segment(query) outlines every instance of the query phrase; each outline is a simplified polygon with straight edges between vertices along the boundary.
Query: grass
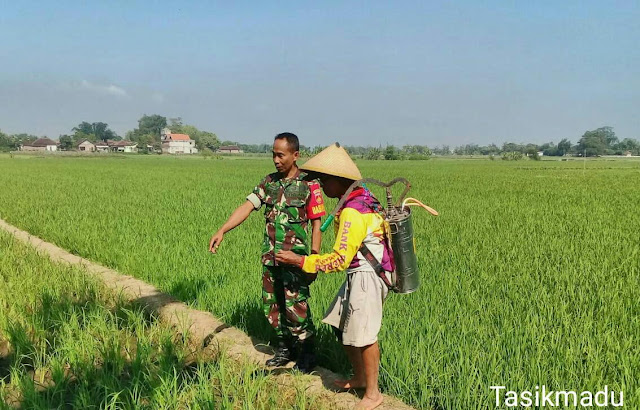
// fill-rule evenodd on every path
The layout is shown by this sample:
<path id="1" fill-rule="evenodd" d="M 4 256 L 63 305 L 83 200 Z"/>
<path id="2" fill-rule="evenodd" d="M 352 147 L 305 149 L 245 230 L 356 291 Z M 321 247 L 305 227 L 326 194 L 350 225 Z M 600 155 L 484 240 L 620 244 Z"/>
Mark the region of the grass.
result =
<path id="1" fill-rule="evenodd" d="M 382 352 L 381 379 L 383 390 L 421 408 L 494 408 L 492 385 L 504 385 L 513 390 L 527 390 L 543 384 L 553 389 L 596 390 L 608 385 L 610 390 L 623 390 L 627 407 L 640 406 L 640 306 L 640 257 L 638 246 L 640 187 L 640 162 L 611 160 L 516 162 L 479 160 L 465 161 L 438 159 L 429 161 L 358 161 L 363 175 L 387 180 L 394 176 L 405 176 L 414 184 L 411 194 L 442 212 L 438 219 L 419 212 L 413 217 L 422 275 L 422 289 L 409 296 L 392 295 L 385 305 L 385 316 L 380 338 Z M 148 281 L 188 303 L 266 340 L 272 334 L 260 310 L 260 276 L 259 255 L 263 218 L 256 213 L 243 225 L 225 236 L 218 256 L 207 253 L 208 238 L 265 174 L 273 171 L 271 161 L 261 159 L 236 161 L 134 156 L 125 158 L 34 158 L 27 161 L 0 158 L 0 215 L 9 222 L 83 256 Z M 322 316 L 344 277 L 340 274 L 321 276 L 312 287 L 311 307 L 316 320 Z M 320 353 L 323 363 L 339 372 L 348 370 L 342 351 L 326 327 L 320 326 Z M 331 232 L 322 239 L 325 251 L 333 244 Z"/>
<path id="2" fill-rule="evenodd" d="M 166 408 L 220 409 L 325 408 L 327 404 L 304 392 L 304 381 L 297 377 L 290 378 L 291 384 L 285 387 L 279 379 L 252 363 L 231 361 L 222 351 L 212 348 L 193 353 L 184 336 L 177 336 L 138 307 L 122 301 L 80 270 L 55 264 L 16 241 L 4 232 L 0 232 L 0 275 L 3 285 L 0 290 L 0 408 L 19 406 L 26 408 L 66 408 L 145 409 Z"/>

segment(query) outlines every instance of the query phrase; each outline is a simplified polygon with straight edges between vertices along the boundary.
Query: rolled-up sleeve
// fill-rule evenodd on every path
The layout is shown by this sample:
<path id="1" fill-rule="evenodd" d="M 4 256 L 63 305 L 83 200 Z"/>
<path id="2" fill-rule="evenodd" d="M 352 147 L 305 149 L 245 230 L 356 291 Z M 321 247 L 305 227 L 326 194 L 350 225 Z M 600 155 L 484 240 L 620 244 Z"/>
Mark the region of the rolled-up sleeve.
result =
<path id="1" fill-rule="evenodd" d="M 265 186 L 267 182 L 267 177 L 265 177 L 254 189 L 246 198 L 253 205 L 256 210 L 260 208 L 264 202 L 266 195 Z"/>
<path id="2" fill-rule="evenodd" d="M 262 206 L 262 202 L 260 198 L 255 193 L 251 193 L 245 198 L 250 202 L 251 202 L 254 207 L 256 210 L 260 208 Z"/>

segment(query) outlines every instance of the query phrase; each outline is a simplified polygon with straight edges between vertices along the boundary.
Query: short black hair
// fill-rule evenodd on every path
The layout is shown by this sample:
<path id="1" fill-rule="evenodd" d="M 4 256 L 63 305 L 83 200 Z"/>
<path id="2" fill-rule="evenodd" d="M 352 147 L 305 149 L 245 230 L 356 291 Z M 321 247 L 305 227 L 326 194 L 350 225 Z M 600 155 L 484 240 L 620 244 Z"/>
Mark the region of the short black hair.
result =
<path id="1" fill-rule="evenodd" d="M 274 140 L 285 139 L 292 153 L 293 152 L 299 151 L 299 141 L 298 137 L 294 134 L 289 132 L 285 132 L 279 134 L 275 136 Z"/>

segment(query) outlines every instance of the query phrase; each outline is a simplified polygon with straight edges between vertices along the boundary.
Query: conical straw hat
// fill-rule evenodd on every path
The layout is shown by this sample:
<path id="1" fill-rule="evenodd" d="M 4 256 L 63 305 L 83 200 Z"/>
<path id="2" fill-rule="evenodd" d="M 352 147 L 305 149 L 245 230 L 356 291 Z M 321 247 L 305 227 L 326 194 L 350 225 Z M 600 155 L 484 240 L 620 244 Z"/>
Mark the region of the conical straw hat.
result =
<path id="1" fill-rule="evenodd" d="M 353 180 L 358 180 L 362 179 L 361 173 L 344 148 L 338 143 L 334 143 L 310 159 L 300 167 L 301 170 L 310 171 L 341 177 Z"/>

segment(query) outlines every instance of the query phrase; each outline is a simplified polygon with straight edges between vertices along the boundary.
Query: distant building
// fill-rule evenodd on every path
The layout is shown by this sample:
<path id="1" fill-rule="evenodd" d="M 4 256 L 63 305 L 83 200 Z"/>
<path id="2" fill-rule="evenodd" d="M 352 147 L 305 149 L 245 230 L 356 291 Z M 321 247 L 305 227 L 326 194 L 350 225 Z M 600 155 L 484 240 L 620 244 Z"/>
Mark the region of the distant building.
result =
<path id="1" fill-rule="evenodd" d="M 109 144 L 107 142 L 103 141 L 99 141 L 95 143 L 95 146 L 96 152 L 109 152 L 110 150 Z"/>
<path id="2" fill-rule="evenodd" d="M 137 152 L 137 144 L 131 141 L 126 140 L 116 141 L 108 140 L 107 143 L 109 147 L 112 152 L 119 152 L 130 153 Z"/>
<path id="3" fill-rule="evenodd" d="M 195 154 L 199 151 L 195 146 L 195 142 L 186 134 L 171 133 L 170 129 L 164 128 L 162 131 L 161 139 L 162 145 L 162 152 L 170 154 Z"/>
<path id="4" fill-rule="evenodd" d="M 40 138 L 30 144 L 24 144 L 21 146 L 21 150 L 26 151 L 48 151 L 52 152 L 58 150 L 59 142 L 54 141 L 48 138 L 44 137 L 45 138 Z"/>
<path id="5" fill-rule="evenodd" d="M 217 151 L 219 153 L 226 153 L 230 154 L 243 153 L 243 151 L 240 147 L 233 145 L 229 145 L 231 146 L 220 146 Z"/>
<path id="6" fill-rule="evenodd" d="M 629 157 L 633 156 L 632 155 L 631 151 L 625 151 L 624 154 L 624 156 Z"/>
<path id="7" fill-rule="evenodd" d="M 90 141 L 86 139 L 81 140 L 76 146 L 76 150 L 78 151 L 87 152 L 95 152 L 96 148 L 95 144 Z"/>

